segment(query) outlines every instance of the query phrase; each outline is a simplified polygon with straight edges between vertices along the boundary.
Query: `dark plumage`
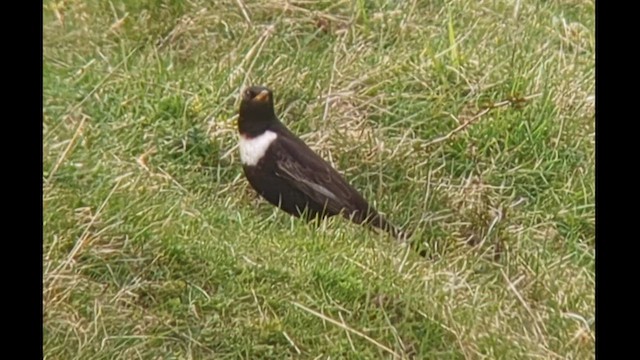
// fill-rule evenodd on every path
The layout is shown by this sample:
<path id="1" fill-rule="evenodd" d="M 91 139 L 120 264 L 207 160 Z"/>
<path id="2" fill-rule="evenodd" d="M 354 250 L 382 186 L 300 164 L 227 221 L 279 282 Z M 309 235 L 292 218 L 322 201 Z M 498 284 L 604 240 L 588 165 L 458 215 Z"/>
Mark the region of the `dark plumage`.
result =
<path id="1" fill-rule="evenodd" d="M 304 216 L 307 220 L 340 214 L 359 224 L 365 223 L 388 232 L 397 239 L 405 239 L 408 235 L 400 231 L 370 206 L 357 190 L 350 186 L 340 174 L 281 123 L 275 114 L 272 93 L 267 87 L 251 86 L 243 92 L 239 113 L 238 128 L 240 135 L 240 149 L 244 172 L 251 186 L 265 199 L 290 214 L 297 217 Z"/>

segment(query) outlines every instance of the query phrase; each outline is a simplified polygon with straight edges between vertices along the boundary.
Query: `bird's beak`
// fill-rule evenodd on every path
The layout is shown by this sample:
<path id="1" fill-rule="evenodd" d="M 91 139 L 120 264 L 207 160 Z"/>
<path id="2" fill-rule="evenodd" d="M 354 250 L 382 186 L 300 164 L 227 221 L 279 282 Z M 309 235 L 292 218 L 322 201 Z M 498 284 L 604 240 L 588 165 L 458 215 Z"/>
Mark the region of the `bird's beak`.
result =
<path id="1" fill-rule="evenodd" d="M 264 102 L 268 100 L 269 98 L 269 92 L 266 90 L 262 90 L 259 94 L 254 97 L 254 99 L 260 102 Z"/>

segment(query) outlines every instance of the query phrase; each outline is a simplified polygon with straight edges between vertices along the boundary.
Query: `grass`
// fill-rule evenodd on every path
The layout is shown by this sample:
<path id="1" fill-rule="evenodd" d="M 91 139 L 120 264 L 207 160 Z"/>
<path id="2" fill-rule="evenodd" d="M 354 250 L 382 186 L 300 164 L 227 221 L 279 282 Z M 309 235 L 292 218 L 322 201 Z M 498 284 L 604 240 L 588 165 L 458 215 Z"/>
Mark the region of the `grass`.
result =
<path id="1" fill-rule="evenodd" d="M 595 343 L 594 2 L 420 1 L 172 1 L 168 0 L 56 1 L 44 2 L 44 174 L 44 353 L 47 359 L 175 358 L 348 359 L 395 358 L 457 359 L 594 358 Z M 413 229 L 429 255 L 426 260 L 386 237 L 337 218 L 325 221 L 317 228 L 282 213 L 257 198 L 241 174 L 234 123 L 240 90 L 247 84 L 268 84 L 275 92 L 277 112 L 283 121 L 340 171 L 394 222 Z"/>

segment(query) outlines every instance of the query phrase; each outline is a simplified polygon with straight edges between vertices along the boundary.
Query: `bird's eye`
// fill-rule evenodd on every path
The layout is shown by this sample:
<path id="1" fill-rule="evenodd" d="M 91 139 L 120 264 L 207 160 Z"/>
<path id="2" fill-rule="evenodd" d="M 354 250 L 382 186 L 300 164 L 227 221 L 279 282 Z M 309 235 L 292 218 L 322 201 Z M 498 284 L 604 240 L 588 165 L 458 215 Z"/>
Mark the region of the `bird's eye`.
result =
<path id="1" fill-rule="evenodd" d="M 251 91 L 247 89 L 245 92 L 245 96 L 250 99 L 252 98 L 252 96 Z"/>

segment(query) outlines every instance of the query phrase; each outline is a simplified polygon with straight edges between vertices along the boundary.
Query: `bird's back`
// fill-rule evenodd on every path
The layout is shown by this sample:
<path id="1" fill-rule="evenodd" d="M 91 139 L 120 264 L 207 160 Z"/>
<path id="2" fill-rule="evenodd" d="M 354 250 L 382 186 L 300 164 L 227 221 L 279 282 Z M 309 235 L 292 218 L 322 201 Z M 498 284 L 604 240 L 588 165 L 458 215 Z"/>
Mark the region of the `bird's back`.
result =
<path id="1" fill-rule="evenodd" d="M 377 215 L 377 211 L 371 207 L 361 194 L 345 180 L 343 176 L 326 161 L 310 148 L 281 123 L 277 123 L 270 130 L 279 135 L 273 145 L 280 148 L 275 153 L 279 154 L 277 172 L 281 176 L 296 184 L 304 192 L 309 196 L 310 200 L 322 206 L 332 213 L 341 213 L 357 222 L 364 222 L 366 218 Z"/>

